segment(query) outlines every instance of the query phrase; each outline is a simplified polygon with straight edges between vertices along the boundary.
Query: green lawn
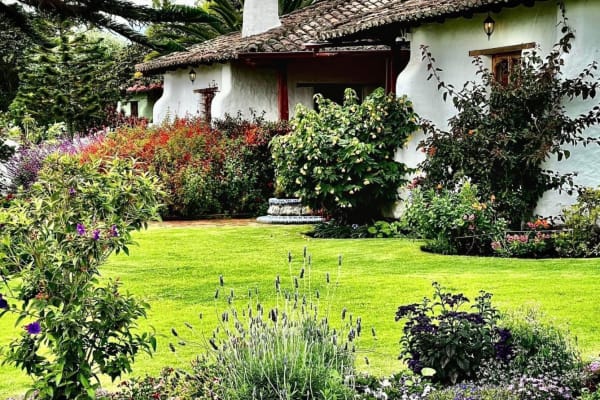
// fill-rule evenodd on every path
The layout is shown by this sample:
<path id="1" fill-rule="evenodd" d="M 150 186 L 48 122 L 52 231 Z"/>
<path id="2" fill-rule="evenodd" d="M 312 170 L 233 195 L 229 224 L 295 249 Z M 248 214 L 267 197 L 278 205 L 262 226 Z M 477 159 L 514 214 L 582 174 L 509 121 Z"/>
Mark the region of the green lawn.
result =
<path id="1" fill-rule="evenodd" d="M 228 306 L 223 295 L 215 303 L 214 294 L 219 284 L 219 275 L 224 275 L 226 294 L 234 288 L 238 309 L 246 308 L 248 289 L 258 288 L 261 302 L 267 305 L 276 301 L 274 281 L 277 275 L 281 275 L 283 287 L 292 287 L 287 258 L 288 250 L 293 253 L 292 273 L 299 274 L 303 249 L 306 245 L 313 259 L 310 281 L 311 290 L 320 289 L 320 307 L 334 324 L 339 321 L 342 307 L 363 319 L 364 333 L 358 343 L 357 363 L 361 369 L 381 374 L 396 371 L 403 367 L 397 359 L 401 326 L 393 320 L 398 305 L 417 301 L 432 294 L 431 281 L 437 281 L 451 289 L 463 292 L 472 298 L 482 289 L 494 293 L 493 302 L 503 311 L 525 306 L 537 306 L 558 324 L 567 326 L 577 339 L 585 358 L 600 354 L 600 294 L 600 260 L 527 260 L 439 256 L 421 252 L 418 242 L 396 239 L 336 240 L 309 239 L 301 234 L 309 228 L 272 226 L 171 228 L 155 226 L 146 231 L 135 235 L 140 247 L 132 246 L 130 256 L 114 256 L 103 269 L 105 277 L 120 277 L 124 284 L 123 289 L 137 295 L 149 303 L 152 308 L 142 328 L 155 328 L 160 346 L 154 358 L 140 357 L 135 364 L 135 374 L 156 373 L 165 365 L 185 367 L 202 347 L 186 346 L 174 354 L 169 351 L 168 344 L 173 341 L 170 331 L 173 326 L 185 336 L 188 331 L 183 322 L 190 322 L 200 331 L 210 332 L 217 324 L 217 316 Z M 0 398 L 22 392 L 27 384 L 27 377 L 7 366 L 0 366 Z M 6 345 L 15 330 L 7 317 L 0 321 L 0 345 Z M 329 271 L 332 283 L 328 289 L 324 278 Z M 342 268 L 338 271 L 338 257 L 343 256 Z M 370 327 L 375 327 L 376 337 L 372 337 Z M 308 274 L 301 285 L 309 285 Z M 202 322 L 197 316 L 203 314 Z"/>

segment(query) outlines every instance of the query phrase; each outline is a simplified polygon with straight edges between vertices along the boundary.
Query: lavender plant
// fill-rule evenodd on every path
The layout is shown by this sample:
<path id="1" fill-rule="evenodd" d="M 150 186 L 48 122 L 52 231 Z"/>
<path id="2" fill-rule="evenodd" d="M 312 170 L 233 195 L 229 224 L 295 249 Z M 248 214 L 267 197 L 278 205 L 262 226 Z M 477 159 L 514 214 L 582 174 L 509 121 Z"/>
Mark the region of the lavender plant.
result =
<path id="1" fill-rule="evenodd" d="M 291 253 L 289 257 L 290 287 L 286 289 L 279 275 L 273 283 L 277 298 L 276 307 L 268 308 L 261 303 L 258 291 L 250 290 L 243 297 L 248 304 L 242 309 L 238 309 L 235 304 L 239 298 L 233 290 L 225 288 L 224 278 L 220 277 L 214 301 L 226 300 L 226 310 L 219 312 L 221 323 L 209 338 L 202 338 L 203 347 L 214 360 L 212 367 L 218 383 L 216 388 L 211 388 L 218 398 L 235 399 L 351 399 L 354 395 L 351 382 L 354 372 L 354 343 L 362 331 L 361 318 L 354 318 L 345 308 L 341 314 L 341 327 L 333 327 L 331 323 L 332 318 L 327 312 L 323 313 L 321 301 L 333 295 L 336 286 L 327 273 L 324 284 L 319 284 L 311 280 L 312 261 L 305 248 L 301 267 L 294 267 Z M 177 331 L 172 332 L 183 345 L 191 342 L 183 340 Z M 195 395 L 207 396 L 206 389 L 200 389 Z M 341 269 L 341 257 L 337 267 Z M 206 367 L 199 369 L 205 372 Z"/>
<path id="2" fill-rule="evenodd" d="M 19 188 L 28 189 L 37 179 L 45 159 L 52 154 L 62 154 L 71 155 L 75 154 L 88 143 L 96 138 L 92 137 L 79 137 L 77 136 L 71 139 L 64 139 L 56 140 L 34 144 L 22 145 L 8 160 L 5 165 L 4 177 L 8 184 L 8 190 L 15 193 Z"/>

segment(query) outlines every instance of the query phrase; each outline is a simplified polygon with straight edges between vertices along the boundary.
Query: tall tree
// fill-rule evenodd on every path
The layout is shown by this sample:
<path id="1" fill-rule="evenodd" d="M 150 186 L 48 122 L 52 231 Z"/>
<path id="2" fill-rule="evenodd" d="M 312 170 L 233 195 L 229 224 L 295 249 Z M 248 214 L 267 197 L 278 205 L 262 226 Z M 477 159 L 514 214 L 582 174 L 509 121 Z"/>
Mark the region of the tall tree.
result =
<path id="1" fill-rule="evenodd" d="M 26 69 L 20 74 L 20 85 L 15 98 L 9 108 L 14 117 L 19 120 L 26 114 L 31 115 L 40 124 L 44 125 L 56 122 L 66 122 L 71 133 L 86 129 L 103 121 L 103 112 L 105 107 L 117 101 L 119 95 L 118 80 L 111 79 L 113 64 L 111 54 L 113 49 L 103 43 L 103 39 L 79 33 L 67 21 L 56 24 L 56 38 L 46 40 L 54 43 L 52 48 L 35 46 L 28 56 Z"/>
<path id="2" fill-rule="evenodd" d="M 0 19 L 6 21 L 7 26 L 20 30 L 40 44 L 48 44 L 47 40 L 36 28 L 34 22 L 36 17 L 50 17 L 68 20 L 76 24 L 85 24 L 112 31 L 125 37 L 132 41 L 156 48 L 163 48 L 168 47 L 168 43 L 159 43 L 151 41 L 136 28 L 135 24 L 154 23 L 171 23 L 175 22 L 216 23 L 215 17 L 210 15 L 200 7 L 189 7 L 171 4 L 165 7 L 155 8 L 137 5 L 130 1 L 120 0 L 0 0 Z"/>
<path id="3" fill-rule="evenodd" d="M 0 112 L 6 111 L 8 106 L 16 94 L 19 82 L 18 75 L 19 70 L 23 62 L 25 51 L 31 44 L 23 33 L 19 30 L 13 28 L 7 24 L 5 20 L 0 20 Z"/>

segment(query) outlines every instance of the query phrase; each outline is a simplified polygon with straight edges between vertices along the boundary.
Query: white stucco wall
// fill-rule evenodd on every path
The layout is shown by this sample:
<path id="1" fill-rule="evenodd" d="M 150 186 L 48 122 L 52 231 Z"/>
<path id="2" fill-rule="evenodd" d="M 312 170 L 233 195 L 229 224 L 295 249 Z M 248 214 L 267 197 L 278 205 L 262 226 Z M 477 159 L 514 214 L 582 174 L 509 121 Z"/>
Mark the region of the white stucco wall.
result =
<path id="1" fill-rule="evenodd" d="M 240 111 L 243 117 L 250 118 L 253 110 L 259 117 L 265 111 L 264 117 L 268 120 L 278 120 L 277 72 L 271 69 L 259 68 L 252 67 L 242 64 L 231 63 L 226 65 L 229 69 L 229 86 L 223 90 L 222 96 L 213 100 L 213 116 L 217 118 L 223 117 L 227 113 L 231 115 L 235 115 Z"/>
<path id="2" fill-rule="evenodd" d="M 277 87 L 277 76 L 274 70 L 251 68 L 247 66 L 227 63 L 204 66 L 193 66 L 196 73 L 196 79 L 193 84 L 189 78 L 189 72 L 192 67 L 188 67 L 168 72 L 164 75 L 164 90 L 163 95 L 154 105 L 153 122 L 158 123 L 176 116 L 181 117 L 199 115 L 201 95 L 192 91 L 203 88 L 216 84 L 218 91 L 212 103 L 212 118 L 222 118 L 226 114 L 235 115 L 240 111 L 245 118 L 250 118 L 253 110 L 260 116 L 265 111 L 265 118 L 272 120 L 278 120 Z"/>
<path id="3" fill-rule="evenodd" d="M 154 123 L 160 123 L 167 119 L 171 119 L 175 117 L 195 116 L 199 114 L 200 95 L 192 91 L 194 90 L 208 87 L 209 85 L 216 84 L 221 91 L 224 85 L 223 81 L 228 79 L 227 65 L 221 64 L 215 64 L 206 66 L 197 66 L 193 67 L 196 72 L 196 80 L 192 83 L 189 78 L 189 74 L 191 67 L 181 68 L 175 71 L 169 71 L 164 74 L 164 89 L 162 97 L 155 103 L 153 113 L 153 119 Z M 213 102 L 217 100 L 221 93 L 218 93 Z"/>
<path id="4" fill-rule="evenodd" d="M 419 115 L 433 121 L 439 128 L 446 128 L 448 119 L 456 112 L 450 102 L 443 102 L 435 80 L 427 81 L 428 73 L 425 62 L 421 60 L 420 45 L 427 45 L 436 61 L 436 66 L 444 70 L 440 73 L 442 80 L 459 88 L 467 81 L 475 79 L 475 71 L 469 51 L 536 42 L 545 55 L 561 35 L 557 22 L 561 16 L 555 2 L 536 2 L 535 7 L 518 7 L 504 10 L 492 16 L 496 22 L 495 30 L 489 41 L 483 31 L 483 21 L 488 14 L 475 14 L 472 19 L 459 18 L 442 23 L 428 24 L 413 29 L 411 45 L 411 61 L 397 79 L 396 90 L 399 95 L 407 94 L 414 104 L 415 110 Z M 596 0 L 565 0 L 569 23 L 575 30 L 576 38 L 573 43 L 573 51 L 565 60 L 565 77 L 573 76 L 593 60 L 599 60 L 600 46 L 599 37 L 600 2 Z M 569 160 L 558 163 L 552 160 L 547 163 L 548 169 L 578 173 L 576 183 L 589 186 L 600 185 L 600 149 L 577 147 Z M 549 192 L 540 200 L 536 212 L 543 216 L 558 215 L 564 206 L 575 201 L 564 194 Z M 423 154 L 415 151 L 415 147 L 422 138 L 422 133 L 416 133 L 407 147 L 398 152 L 398 158 L 412 166 L 416 166 L 422 160 Z M 569 112 L 578 113 L 590 108 L 591 101 L 586 104 L 576 103 L 566 104 Z M 594 128 L 586 132 L 591 135 L 599 135 L 600 129 Z M 484 61 L 491 67 L 491 57 L 483 56 Z"/>
<path id="5" fill-rule="evenodd" d="M 278 0 L 245 0 L 244 4 L 243 15 L 242 37 L 245 37 L 262 33 L 281 25 L 278 14 L 279 10 L 279 4 Z"/>

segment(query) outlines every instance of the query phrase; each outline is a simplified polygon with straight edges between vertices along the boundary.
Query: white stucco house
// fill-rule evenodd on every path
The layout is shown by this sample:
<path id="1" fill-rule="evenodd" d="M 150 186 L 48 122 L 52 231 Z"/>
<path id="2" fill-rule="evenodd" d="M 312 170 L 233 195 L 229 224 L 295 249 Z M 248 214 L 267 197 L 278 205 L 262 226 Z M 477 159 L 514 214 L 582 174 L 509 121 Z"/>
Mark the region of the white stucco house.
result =
<path id="1" fill-rule="evenodd" d="M 334 44 L 339 40 L 363 40 L 367 38 L 382 38 L 406 30 L 410 31 L 410 61 L 396 79 L 396 93 L 409 95 L 418 114 L 432 121 L 439 127 L 447 127 L 447 121 L 455 112 L 451 102 L 444 102 L 433 79 L 428 81 L 427 62 L 422 60 L 420 45 L 427 45 L 436 59 L 437 66 L 443 69 L 441 76 L 445 82 L 460 87 L 467 81 L 475 79 L 475 68 L 472 63 L 473 56 L 480 56 L 488 68 L 493 71 L 501 63 L 534 47 L 538 47 L 543 55 L 547 54 L 562 36 L 561 27 L 562 13 L 556 1 L 509 0 L 394 0 L 375 11 L 323 33 L 320 38 Z M 569 25 L 574 29 L 575 38 L 571 52 L 565 56 L 564 77 L 568 78 L 580 73 L 584 67 L 595 61 L 600 61 L 600 0 L 563 0 Z M 597 187 L 600 183 L 600 146 L 593 146 L 572 148 L 569 160 L 547 160 L 547 168 L 566 173 L 578 173 L 574 183 L 582 186 Z M 553 191 L 546 193 L 538 203 L 536 213 L 545 216 L 558 215 L 564 207 L 574 202 L 574 197 Z M 423 154 L 414 149 L 423 136 L 416 134 L 407 148 L 403 149 L 399 155 L 400 159 L 414 166 L 420 161 Z M 589 110 L 599 102 L 595 99 L 566 103 L 567 112 L 577 115 Z M 494 31 L 489 37 L 484 31 L 484 22 L 489 15 L 494 21 Z M 600 137 L 600 127 L 592 127 L 585 134 L 596 137 Z"/>
<path id="2" fill-rule="evenodd" d="M 175 53 L 135 66 L 143 75 L 164 74 L 164 94 L 154 106 L 154 121 L 159 122 L 168 117 L 198 114 L 218 118 L 228 113 L 234 115 L 239 112 L 249 117 L 251 109 L 269 119 L 287 119 L 294 111 L 295 105 L 299 103 L 312 107 L 314 94 L 318 92 L 333 98 L 341 98 L 344 88 L 353 86 L 360 94 L 367 94 L 377 87 L 385 86 L 393 92 L 396 74 L 405 66 L 408 59 L 408 50 L 391 39 L 389 43 L 366 41 L 349 47 L 344 43 L 329 47 L 319 46 L 319 34 L 390 1 L 386 0 L 327 0 L 283 16 L 278 17 L 278 0 L 245 0 L 244 5 L 244 23 L 242 31 L 221 36 L 192 47 L 187 51 Z M 193 83 L 189 77 L 192 71 L 196 74 Z"/>
<path id="3" fill-rule="evenodd" d="M 443 101 L 435 83 L 427 79 L 426 62 L 422 61 L 420 46 L 427 45 L 442 69 L 442 80 L 458 87 L 475 78 L 474 56 L 480 56 L 491 70 L 534 47 L 547 54 L 561 36 L 560 28 L 561 10 L 554 0 L 325 0 L 277 19 L 276 0 L 245 0 L 244 31 L 220 37 L 193 47 L 186 52 L 176 53 L 136 67 L 146 74 L 164 73 L 164 95 L 155 105 L 154 121 L 160 121 L 168 116 L 211 112 L 214 117 L 240 111 L 247 114 L 250 107 L 271 119 L 287 119 L 298 102 L 311 106 L 313 93 L 323 92 L 333 97 L 345 86 L 353 86 L 365 94 L 377 85 L 407 96 L 412 100 L 417 113 L 443 128 L 454 111 L 452 103 Z M 564 0 L 568 20 L 576 35 L 572 50 L 565 58 L 565 77 L 577 73 L 593 61 L 600 61 L 600 0 Z M 563 172 L 575 172 L 577 185 L 596 187 L 600 184 L 600 148 L 596 146 L 574 148 L 568 161 L 548 160 L 548 168 Z M 573 202 L 574 197 L 549 191 L 538 203 L 537 213 L 546 216 L 559 214 L 563 207 Z M 408 146 L 398 152 L 398 159 L 415 167 L 424 155 L 415 149 L 422 137 L 417 131 Z M 578 114 L 593 107 L 597 100 L 566 104 L 568 112 Z M 213 92 L 212 110 L 198 106 L 205 92 Z M 484 33 L 484 22 L 489 16 L 495 21 L 492 35 Z M 600 137 L 600 127 L 588 129 L 586 134 Z M 189 71 L 196 71 L 196 79 L 190 83 Z"/>

